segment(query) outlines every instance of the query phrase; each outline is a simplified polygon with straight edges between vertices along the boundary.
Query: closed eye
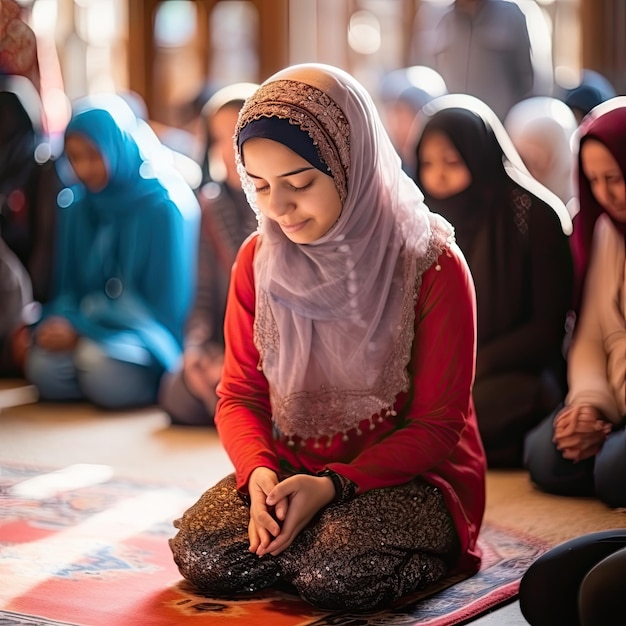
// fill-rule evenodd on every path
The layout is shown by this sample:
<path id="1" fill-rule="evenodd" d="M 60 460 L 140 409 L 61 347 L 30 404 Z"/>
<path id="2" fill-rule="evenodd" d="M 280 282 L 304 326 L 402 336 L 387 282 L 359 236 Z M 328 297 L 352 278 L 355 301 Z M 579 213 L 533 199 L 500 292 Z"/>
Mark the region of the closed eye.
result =
<path id="1" fill-rule="evenodd" d="M 310 182 L 303 186 L 299 187 L 293 185 L 289 185 L 289 186 L 293 191 L 300 192 L 305 191 L 311 187 L 313 183 L 313 181 Z"/>
<path id="2" fill-rule="evenodd" d="M 302 192 L 308 190 L 313 184 L 313 180 L 305 185 L 299 187 L 291 184 L 287 184 L 287 186 L 291 191 L 298 192 Z M 259 187 L 255 187 L 256 194 L 263 194 L 269 192 L 271 186 L 267 185 L 264 185 Z"/>

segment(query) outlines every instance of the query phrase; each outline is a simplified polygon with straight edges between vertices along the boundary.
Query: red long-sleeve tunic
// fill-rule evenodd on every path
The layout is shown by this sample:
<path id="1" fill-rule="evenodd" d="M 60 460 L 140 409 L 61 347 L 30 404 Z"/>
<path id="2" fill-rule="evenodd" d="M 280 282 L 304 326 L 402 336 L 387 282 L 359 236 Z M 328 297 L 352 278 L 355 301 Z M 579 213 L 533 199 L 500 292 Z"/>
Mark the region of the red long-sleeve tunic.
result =
<path id="1" fill-rule="evenodd" d="M 253 261 L 257 238 L 255 234 L 242 246 L 232 273 L 225 325 L 226 353 L 216 415 L 216 425 L 223 444 L 235 468 L 238 488 L 245 492 L 250 473 L 260 465 L 280 473 L 281 461 L 300 471 L 314 473 L 329 468 L 357 483 L 357 493 L 404 483 L 418 476 L 440 488 L 455 522 L 461 545 L 459 569 L 476 572 L 481 562 L 477 539 L 485 507 L 485 456 L 476 421 L 471 394 L 475 363 L 475 302 L 473 282 L 466 263 L 455 246 L 445 252 L 424 274 L 415 310 L 415 337 L 409 369 L 411 388 L 397 398 L 395 405 L 397 416 L 388 416 L 370 430 L 370 416 L 365 416 L 359 428 L 361 434 L 351 430 L 346 441 L 339 433 L 330 442 L 298 441 L 296 446 L 289 446 L 285 440 L 273 438 L 268 382 L 259 368 L 259 354 L 253 342 L 255 295 Z"/>

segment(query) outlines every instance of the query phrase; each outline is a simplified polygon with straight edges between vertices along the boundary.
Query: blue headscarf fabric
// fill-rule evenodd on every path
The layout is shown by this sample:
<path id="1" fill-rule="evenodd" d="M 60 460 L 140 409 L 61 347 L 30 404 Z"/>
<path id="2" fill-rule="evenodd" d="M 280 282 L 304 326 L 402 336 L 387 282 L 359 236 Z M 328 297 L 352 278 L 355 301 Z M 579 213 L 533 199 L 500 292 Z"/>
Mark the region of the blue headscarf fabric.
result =
<path id="1" fill-rule="evenodd" d="M 128 362 L 146 365 L 157 363 L 167 370 L 173 369 L 182 353 L 184 327 L 194 294 L 200 209 L 193 191 L 173 168 L 163 161 L 162 147 L 156 138 L 147 141 L 134 116 L 120 98 L 111 96 L 110 105 L 82 103 L 75 111 L 64 136 L 80 135 L 93 143 L 103 158 L 109 177 L 106 187 L 95 194 L 78 181 L 62 190 L 58 197 L 58 236 L 55 297 L 44 310 L 44 317 L 59 315 L 69 320 L 79 334 L 97 342 L 110 357 Z M 67 162 L 60 161 L 60 176 L 67 177 Z"/>

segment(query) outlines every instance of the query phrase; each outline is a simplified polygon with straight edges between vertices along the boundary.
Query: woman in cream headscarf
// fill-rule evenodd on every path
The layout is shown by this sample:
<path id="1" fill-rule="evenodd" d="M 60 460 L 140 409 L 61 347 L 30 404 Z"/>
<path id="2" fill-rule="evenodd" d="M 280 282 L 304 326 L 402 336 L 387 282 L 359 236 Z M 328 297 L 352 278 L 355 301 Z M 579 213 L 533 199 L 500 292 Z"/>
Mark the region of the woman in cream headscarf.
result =
<path id="1" fill-rule="evenodd" d="M 544 96 L 539 96 L 526 99 L 513 106 L 504 121 L 505 128 L 531 175 L 553 193 L 567 206 L 570 217 L 577 212 L 577 203 L 575 197 L 573 168 L 574 162 L 574 153 L 571 145 L 572 137 L 578 126 L 574 113 L 565 103 L 555 98 Z"/>
<path id="2" fill-rule="evenodd" d="M 260 220 L 259 232 L 244 242 L 233 271 L 226 316 L 226 351 L 215 424 L 236 471 L 207 492 L 175 524 L 179 530 L 170 545 L 181 574 L 207 595 L 256 590 L 285 582 L 314 605 L 332 609 L 365 609 L 382 606 L 454 572 L 474 573 L 481 564 L 477 538 L 483 515 L 485 461 L 471 400 L 475 347 L 475 308 L 473 282 L 447 222 L 427 209 L 420 191 L 405 174 L 369 95 L 357 81 L 337 68 L 315 64 L 290 67 L 267 80 L 242 108 L 235 134 L 242 184 Z"/>

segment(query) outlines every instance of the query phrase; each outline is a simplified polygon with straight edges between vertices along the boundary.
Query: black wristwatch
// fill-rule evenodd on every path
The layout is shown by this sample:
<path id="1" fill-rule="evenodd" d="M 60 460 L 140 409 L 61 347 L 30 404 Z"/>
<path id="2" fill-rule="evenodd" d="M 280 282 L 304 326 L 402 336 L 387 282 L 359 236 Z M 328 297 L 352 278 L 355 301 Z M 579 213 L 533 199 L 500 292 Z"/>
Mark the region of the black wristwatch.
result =
<path id="1" fill-rule="evenodd" d="M 335 496 L 332 502 L 335 503 L 344 503 L 354 498 L 356 491 L 356 484 L 345 477 L 329 469 L 325 469 L 317 475 L 321 477 L 328 477 L 332 480 L 335 490 Z"/>

